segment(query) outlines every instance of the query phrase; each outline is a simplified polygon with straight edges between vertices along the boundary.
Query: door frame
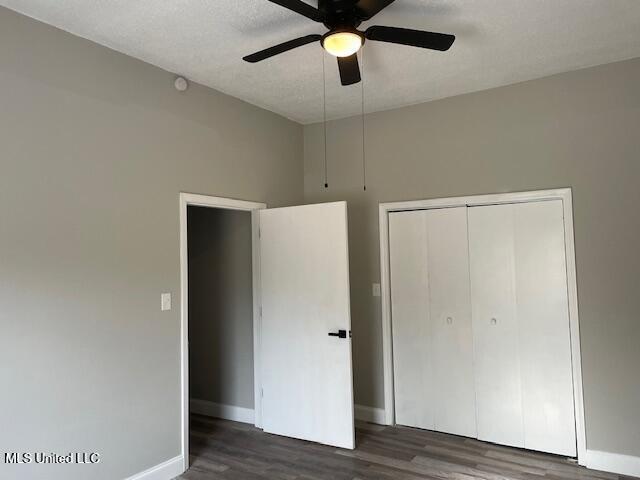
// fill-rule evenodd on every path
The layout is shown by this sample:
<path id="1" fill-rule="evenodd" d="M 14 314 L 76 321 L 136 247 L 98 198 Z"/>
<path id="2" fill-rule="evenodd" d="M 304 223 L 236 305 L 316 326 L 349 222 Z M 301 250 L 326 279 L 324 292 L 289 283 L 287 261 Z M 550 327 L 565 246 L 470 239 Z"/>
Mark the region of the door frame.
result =
<path id="1" fill-rule="evenodd" d="M 586 437 L 585 428 L 581 354 L 580 344 L 578 304 L 572 201 L 571 188 L 467 196 L 382 203 L 379 204 L 380 260 L 383 351 L 384 395 L 385 424 L 395 425 L 395 413 L 391 302 L 389 248 L 389 228 L 388 213 L 400 211 L 506 204 L 553 200 L 561 200 L 563 205 L 564 230 L 571 350 L 578 464 L 585 465 L 586 459 Z"/>
<path id="2" fill-rule="evenodd" d="M 188 246 L 187 213 L 188 206 L 196 206 L 229 210 L 250 211 L 252 218 L 252 272 L 253 318 L 254 385 L 254 423 L 257 428 L 262 426 L 261 376 L 259 358 L 261 333 L 260 316 L 260 257 L 259 234 L 259 218 L 258 211 L 268 207 L 265 203 L 256 202 L 198 194 L 180 192 L 179 197 L 180 256 L 180 326 L 181 348 L 180 358 L 181 366 L 181 443 L 184 472 L 189 468 L 189 355 L 188 332 Z"/>

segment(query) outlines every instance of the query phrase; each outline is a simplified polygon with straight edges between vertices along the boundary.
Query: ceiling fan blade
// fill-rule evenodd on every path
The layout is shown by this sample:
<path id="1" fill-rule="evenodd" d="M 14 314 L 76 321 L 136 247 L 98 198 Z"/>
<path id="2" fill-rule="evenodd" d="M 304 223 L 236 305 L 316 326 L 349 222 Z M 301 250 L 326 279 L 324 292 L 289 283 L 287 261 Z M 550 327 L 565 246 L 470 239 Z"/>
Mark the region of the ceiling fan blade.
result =
<path id="1" fill-rule="evenodd" d="M 361 78 L 357 54 L 354 54 L 348 57 L 337 57 L 341 81 L 342 85 L 345 86 L 355 84 L 361 81 Z"/>
<path id="2" fill-rule="evenodd" d="M 449 50 L 455 39 L 455 35 L 437 33 L 410 29 L 382 26 L 371 26 L 365 32 L 365 37 L 370 40 L 400 44 L 442 51 Z"/>
<path id="3" fill-rule="evenodd" d="M 317 9 L 306 3 L 301 0 L 267 0 L 276 4 L 295 12 L 317 22 L 323 22 L 323 16 L 321 12 Z"/>
<path id="4" fill-rule="evenodd" d="M 360 20 L 368 20 L 370 19 L 382 10 L 391 4 L 395 0 L 360 0 L 356 5 L 356 10 L 360 15 Z"/>
<path id="5" fill-rule="evenodd" d="M 260 51 L 244 57 L 242 58 L 249 63 L 255 63 L 304 45 L 320 40 L 322 36 L 317 34 L 312 34 L 282 43 Z"/>

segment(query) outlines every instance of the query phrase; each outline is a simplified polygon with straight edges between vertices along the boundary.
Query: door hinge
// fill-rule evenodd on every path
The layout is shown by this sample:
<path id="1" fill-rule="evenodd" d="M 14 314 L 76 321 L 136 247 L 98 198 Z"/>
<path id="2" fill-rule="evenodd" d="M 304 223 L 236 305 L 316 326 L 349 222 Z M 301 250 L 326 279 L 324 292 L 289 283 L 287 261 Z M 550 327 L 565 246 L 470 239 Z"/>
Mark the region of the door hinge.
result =
<path id="1" fill-rule="evenodd" d="M 262 314 L 263 310 L 262 311 L 262 306 L 260 306 L 259 309 L 259 314 L 260 318 L 262 318 Z"/>

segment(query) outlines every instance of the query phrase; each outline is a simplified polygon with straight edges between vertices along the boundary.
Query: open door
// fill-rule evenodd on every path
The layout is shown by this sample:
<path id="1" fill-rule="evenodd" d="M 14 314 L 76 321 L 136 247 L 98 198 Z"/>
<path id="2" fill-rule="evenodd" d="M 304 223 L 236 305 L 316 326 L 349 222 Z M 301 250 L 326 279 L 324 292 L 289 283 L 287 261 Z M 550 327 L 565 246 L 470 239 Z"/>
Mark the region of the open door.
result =
<path id="1" fill-rule="evenodd" d="M 261 335 L 262 425 L 265 432 L 351 449 L 355 447 L 352 369 L 350 305 L 346 202 L 330 203 L 260 210 L 260 265 L 262 309 Z"/>

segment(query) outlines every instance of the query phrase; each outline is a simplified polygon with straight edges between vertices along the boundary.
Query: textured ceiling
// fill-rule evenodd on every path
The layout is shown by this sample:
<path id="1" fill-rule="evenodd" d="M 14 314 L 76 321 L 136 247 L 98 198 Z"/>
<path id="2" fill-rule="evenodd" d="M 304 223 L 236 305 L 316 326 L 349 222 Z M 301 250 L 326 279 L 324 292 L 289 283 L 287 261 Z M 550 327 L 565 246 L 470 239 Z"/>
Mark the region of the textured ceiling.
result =
<path id="1" fill-rule="evenodd" d="M 367 42 L 363 50 L 364 101 L 367 113 L 499 86 L 581 68 L 640 56 L 640 0 L 397 0 L 393 4 L 361 28 L 374 24 L 408 27 L 455 34 L 458 40 L 448 52 L 435 52 L 404 46 Z M 2 5 L 70 32 L 270 110 L 302 123 L 320 121 L 323 117 L 322 60 L 323 52 L 319 44 L 312 44 L 257 64 L 248 64 L 240 60 L 244 55 L 286 40 L 311 33 L 324 33 L 324 27 L 264 0 L 0 0 Z M 340 86 L 335 59 L 326 55 L 327 117 L 334 118 L 358 114 L 361 107 L 361 84 L 348 87 Z"/>

